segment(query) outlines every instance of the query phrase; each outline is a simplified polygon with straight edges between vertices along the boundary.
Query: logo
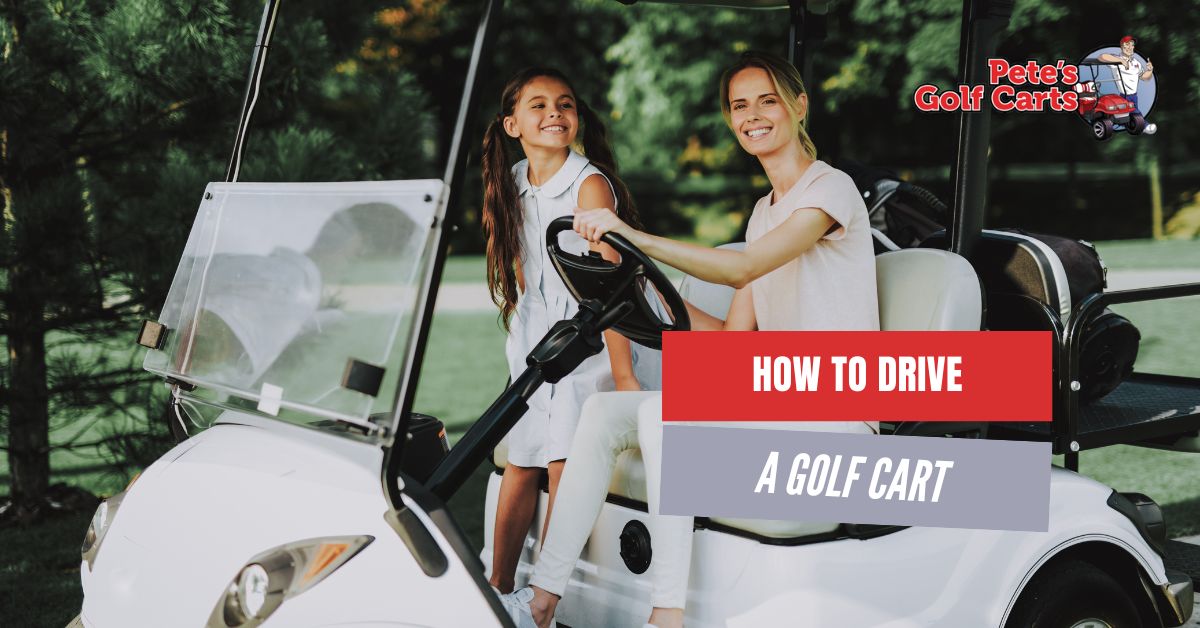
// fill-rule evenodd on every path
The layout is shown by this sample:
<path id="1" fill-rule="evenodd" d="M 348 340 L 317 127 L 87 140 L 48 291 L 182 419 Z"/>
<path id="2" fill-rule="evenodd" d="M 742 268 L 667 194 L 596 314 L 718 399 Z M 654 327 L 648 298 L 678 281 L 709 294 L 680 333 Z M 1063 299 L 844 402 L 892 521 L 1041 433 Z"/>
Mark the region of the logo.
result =
<path id="1" fill-rule="evenodd" d="M 1158 131 L 1157 125 L 1147 119 L 1156 98 L 1157 83 L 1152 62 L 1135 52 L 1136 39 L 1128 35 L 1120 40 L 1119 45 L 1096 49 L 1079 62 L 1079 80 L 1075 87 L 1078 97 L 1077 115 L 1090 129 L 1092 137 L 1098 141 L 1106 141 L 1119 131 L 1133 135 L 1152 135 Z"/>

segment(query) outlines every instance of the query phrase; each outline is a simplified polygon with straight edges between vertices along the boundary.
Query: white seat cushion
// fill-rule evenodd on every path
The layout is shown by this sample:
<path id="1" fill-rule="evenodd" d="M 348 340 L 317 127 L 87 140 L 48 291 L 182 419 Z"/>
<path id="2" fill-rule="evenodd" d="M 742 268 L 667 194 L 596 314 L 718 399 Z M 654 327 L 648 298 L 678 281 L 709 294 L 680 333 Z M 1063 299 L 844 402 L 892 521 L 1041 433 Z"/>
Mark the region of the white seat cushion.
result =
<path id="1" fill-rule="evenodd" d="M 876 265 L 881 326 L 885 330 L 980 330 L 982 321 L 982 293 L 975 271 L 964 258 L 949 252 L 930 249 L 905 249 L 876 255 Z M 834 532 L 839 527 L 838 523 L 754 519 L 712 518 L 712 522 L 771 538 L 786 538 Z M 618 459 L 609 489 L 610 494 L 646 503 L 645 473 L 640 450 L 630 450 L 622 453 Z M 703 311 L 719 318 L 725 318 L 734 293 L 734 288 L 707 282 L 688 276 L 680 284 L 680 295 Z M 496 448 L 493 459 L 497 467 L 503 468 L 507 460 L 506 439 Z M 735 243 L 719 247 L 742 250 L 745 244 Z"/>
<path id="2" fill-rule="evenodd" d="M 953 253 L 932 249 L 905 249 L 876 255 L 876 266 L 881 327 L 885 330 L 915 330 L 919 331 L 980 330 L 982 323 L 982 292 L 978 278 L 973 268 L 967 260 Z"/>

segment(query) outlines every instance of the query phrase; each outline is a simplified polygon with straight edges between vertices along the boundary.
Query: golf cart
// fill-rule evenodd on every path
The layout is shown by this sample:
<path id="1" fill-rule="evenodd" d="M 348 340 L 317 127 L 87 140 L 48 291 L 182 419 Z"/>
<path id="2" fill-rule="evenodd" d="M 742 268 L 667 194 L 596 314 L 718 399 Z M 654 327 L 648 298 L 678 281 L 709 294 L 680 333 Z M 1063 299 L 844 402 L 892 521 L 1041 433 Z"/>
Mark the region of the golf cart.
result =
<path id="1" fill-rule="evenodd" d="M 85 538 L 81 576 L 85 596 L 78 626 L 512 626 L 484 576 L 491 539 L 478 556 L 443 504 L 492 453 L 526 409 L 525 400 L 543 383 L 557 381 L 601 348 L 600 332 L 610 327 L 637 342 L 658 347 L 663 331 L 689 329 L 681 297 L 711 312 L 722 312 L 730 291 L 687 278 L 678 291 L 646 256 L 618 236 L 605 236 L 621 257 L 619 264 L 572 254 L 559 243 L 570 222 L 551 223 L 546 246 L 581 308 L 574 318 L 558 323 L 528 356 L 529 368 L 512 382 L 454 447 L 446 451 L 435 421 L 412 413 L 416 384 L 462 184 L 469 122 L 503 2 L 486 1 L 443 180 L 354 183 L 237 183 L 241 151 L 280 3 L 267 0 L 227 182 L 208 185 L 161 316 L 143 327 L 146 367 L 171 383 L 180 443 L 99 507 Z M 1095 418 L 1078 404 L 1080 315 L 1112 303 L 1200 294 L 1200 284 L 1093 295 L 1065 321 L 1039 303 L 1057 343 L 1054 423 L 1014 425 L 1006 437 L 1051 441 L 1068 465 L 1051 471 L 1049 529 L 1043 533 L 698 518 L 687 615 L 689 626 L 1178 626 L 1191 615 L 1193 590 L 1190 576 L 1164 566 L 1169 547 L 1160 508 L 1144 496 L 1122 494 L 1076 473 L 1079 449 L 1123 442 L 1185 438 L 1200 426 L 1196 410 L 1163 414 L 1163 404 L 1200 406 L 1200 387 L 1193 380 L 1133 378 L 1118 410 Z M 989 118 L 986 112 L 962 113 L 948 250 L 910 249 L 877 256 L 881 316 L 885 329 L 976 330 L 984 326 L 984 301 L 972 252 L 982 228 Z M 632 452 L 621 459 L 610 496 L 559 608 L 559 623 L 577 627 L 639 625 L 649 610 L 646 569 L 653 558 L 639 458 Z M 962 83 L 984 84 L 984 63 L 1012 8 L 1006 1 L 965 0 L 961 63 Z M 821 18 L 801 2 L 746 0 L 727 5 L 786 9 L 791 19 L 788 48 L 801 68 L 808 33 Z M 911 423 L 892 426 L 893 433 L 914 435 L 979 434 L 979 427 Z M 536 557 L 536 534 L 519 567 L 523 577 Z M 497 477 L 492 476 L 486 510 L 493 512 Z"/>
<path id="2" fill-rule="evenodd" d="M 1076 86 L 1079 97 L 1077 115 L 1091 127 L 1094 139 L 1101 141 L 1109 139 L 1115 130 L 1124 130 L 1133 135 L 1141 135 L 1148 125 L 1143 116 L 1129 99 L 1124 83 L 1119 75 L 1117 67 L 1121 63 L 1104 61 L 1097 57 L 1089 57 L 1079 63 L 1080 79 Z"/>

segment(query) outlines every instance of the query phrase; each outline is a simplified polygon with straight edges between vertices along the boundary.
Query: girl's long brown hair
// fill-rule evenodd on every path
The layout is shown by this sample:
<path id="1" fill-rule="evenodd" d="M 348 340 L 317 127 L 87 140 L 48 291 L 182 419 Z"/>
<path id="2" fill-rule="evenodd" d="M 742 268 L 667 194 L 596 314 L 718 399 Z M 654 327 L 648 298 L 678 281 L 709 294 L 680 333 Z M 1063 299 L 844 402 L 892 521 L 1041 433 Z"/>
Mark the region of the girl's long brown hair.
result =
<path id="1" fill-rule="evenodd" d="M 573 92 L 582 128 L 582 152 L 613 186 L 617 204 L 616 210 L 621 219 L 634 228 L 641 229 L 640 219 L 629 190 L 617 175 L 617 168 L 604 123 L 581 98 L 565 75 L 553 68 L 533 67 L 522 70 L 509 80 L 501 94 L 500 113 L 490 122 L 484 137 L 482 149 L 482 171 L 484 190 L 482 221 L 487 239 L 487 282 L 493 302 L 500 308 L 503 325 L 507 331 L 518 298 L 515 265 L 521 253 L 521 238 L 523 219 L 517 186 L 511 171 L 513 164 L 507 146 L 510 140 L 503 128 L 503 118 L 512 115 L 523 88 L 536 77 L 549 77 L 563 82 Z M 530 245 L 542 246 L 539 241 Z"/>

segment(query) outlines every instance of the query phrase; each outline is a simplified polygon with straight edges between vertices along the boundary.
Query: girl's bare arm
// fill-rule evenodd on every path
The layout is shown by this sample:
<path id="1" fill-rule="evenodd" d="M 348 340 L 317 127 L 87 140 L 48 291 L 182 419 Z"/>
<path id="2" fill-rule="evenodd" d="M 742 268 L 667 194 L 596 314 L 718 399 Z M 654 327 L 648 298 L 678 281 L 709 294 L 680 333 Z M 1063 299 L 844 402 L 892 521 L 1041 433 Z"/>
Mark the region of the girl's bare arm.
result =
<path id="1" fill-rule="evenodd" d="M 634 374 L 632 363 L 632 349 L 629 340 L 617 332 L 610 329 L 603 332 L 608 351 L 612 373 L 617 390 L 642 390 Z M 616 203 L 608 183 L 601 175 L 593 175 L 585 179 L 580 188 L 579 201 L 581 207 L 588 208 L 611 207 Z M 589 245 L 591 250 L 599 252 L 605 260 L 619 262 L 620 256 L 610 245 L 594 242 Z"/>

